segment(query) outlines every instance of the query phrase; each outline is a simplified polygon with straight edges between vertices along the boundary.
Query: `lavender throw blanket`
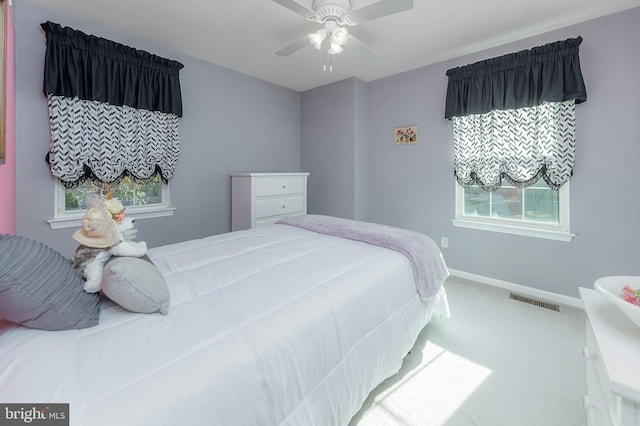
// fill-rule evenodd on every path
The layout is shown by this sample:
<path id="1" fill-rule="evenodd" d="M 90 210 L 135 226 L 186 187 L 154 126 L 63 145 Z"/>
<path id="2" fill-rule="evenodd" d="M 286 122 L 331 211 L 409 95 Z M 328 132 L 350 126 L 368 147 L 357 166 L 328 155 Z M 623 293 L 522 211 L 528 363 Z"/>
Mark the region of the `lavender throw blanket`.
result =
<path id="1" fill-rule="evenodd" d="M 442 284 L 449 274 L 446 264 L 438 247 L 432 239 L 421 233 L 385 225 L 320 215 L 304 215 L 280 219 L 277 223 L 294 226 L 320 233 L 337 236 L 387 248 L 401 253 L 409 259 L 412 267 L 417 290 L 423 300 L 428 300 L 437 294 Z"/>

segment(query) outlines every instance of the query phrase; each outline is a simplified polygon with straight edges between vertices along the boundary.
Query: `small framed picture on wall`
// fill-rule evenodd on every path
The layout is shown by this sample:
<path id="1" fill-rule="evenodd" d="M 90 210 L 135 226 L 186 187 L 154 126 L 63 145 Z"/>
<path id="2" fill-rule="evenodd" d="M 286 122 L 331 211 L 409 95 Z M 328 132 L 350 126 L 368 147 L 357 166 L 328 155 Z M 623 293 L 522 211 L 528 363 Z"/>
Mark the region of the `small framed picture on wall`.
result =
<path id="1" fill-rule="evenodd" d="M 394 145 L 409 145 L 418 143 L 418 125 L 410 125 L 412 126 L 398 127 L 394 128 Z"/>

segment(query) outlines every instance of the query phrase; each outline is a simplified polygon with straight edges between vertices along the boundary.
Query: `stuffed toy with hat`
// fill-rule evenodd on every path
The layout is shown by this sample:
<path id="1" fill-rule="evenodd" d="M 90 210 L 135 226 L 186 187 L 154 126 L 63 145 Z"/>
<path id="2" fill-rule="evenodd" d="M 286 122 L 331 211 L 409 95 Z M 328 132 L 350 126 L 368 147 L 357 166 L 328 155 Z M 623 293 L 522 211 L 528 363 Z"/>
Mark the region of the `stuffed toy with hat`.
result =
<path id="1" fill-rule="evenodd" d="M 76 231 L 72 237 L 81 244 L 77 249 L 72 259 L 73 265 L 84 277 L 86 281 L 83 288 L 88 293 L 94 293 L 101 290 L 102 271 L 106 262 L 113 256 L 120 256 L 141 257 L 145 255 L 147 250 L 146 241 L 136 242 L 132 240 L 137 232 L 134 228 L 134 220 L 126 217 L 121 203 L 115 198 L 110 198 L 105 201 L 100 200 L 96 195 L 86 197 L 88 209 L 82 220 L 82 228 Z"/>

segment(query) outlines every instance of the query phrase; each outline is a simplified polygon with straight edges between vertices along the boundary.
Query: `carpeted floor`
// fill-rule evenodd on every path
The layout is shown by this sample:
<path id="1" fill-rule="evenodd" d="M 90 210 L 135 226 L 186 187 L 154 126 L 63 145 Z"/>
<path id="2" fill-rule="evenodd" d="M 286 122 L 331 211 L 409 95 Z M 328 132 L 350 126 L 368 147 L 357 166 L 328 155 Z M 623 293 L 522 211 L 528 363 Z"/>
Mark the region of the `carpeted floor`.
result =
<path id="1" fill-rule="evenodd" d="M 585 316 L 582 310 L 561 305 L 558 312 L 509 299 L 509 291 L 451 277 L 445 282 L 451 311 L 451 318 L 432 322 L 422 332 L 398 374 L 388 379 L 374 390 L 348 426 L 394 426 L 398 425 L 421 426 L 582 426 L 587 424 L 582 395 L 586 394 L 585 368 L 581 353 L 585 343 Z"/>

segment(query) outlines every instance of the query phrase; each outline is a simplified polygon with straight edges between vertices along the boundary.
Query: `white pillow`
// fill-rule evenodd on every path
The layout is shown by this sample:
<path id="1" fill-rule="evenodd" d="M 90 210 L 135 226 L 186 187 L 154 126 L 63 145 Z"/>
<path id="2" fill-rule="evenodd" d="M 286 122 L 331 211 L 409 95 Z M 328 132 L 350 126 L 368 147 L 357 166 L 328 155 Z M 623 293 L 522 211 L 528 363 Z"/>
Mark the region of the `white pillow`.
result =
<path id="1" fill-rule="evenodd" d="M 103 294 L 122 307 L 130 311 L 140 313 L 151 313 L 160 312 L 163 316 L 167 314 L 170 301 L 170 294 L 165 279 L 153 263 L 146 256 L 142 258 L 130 257 L 114 257 L 104 267 L 101 285 Z"/>

